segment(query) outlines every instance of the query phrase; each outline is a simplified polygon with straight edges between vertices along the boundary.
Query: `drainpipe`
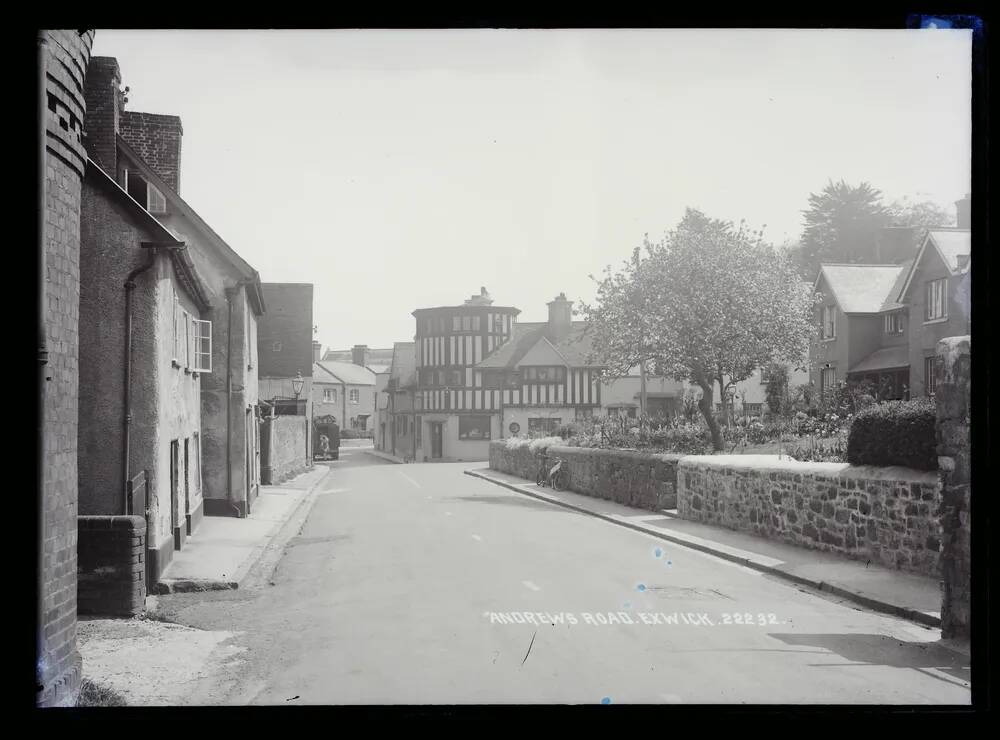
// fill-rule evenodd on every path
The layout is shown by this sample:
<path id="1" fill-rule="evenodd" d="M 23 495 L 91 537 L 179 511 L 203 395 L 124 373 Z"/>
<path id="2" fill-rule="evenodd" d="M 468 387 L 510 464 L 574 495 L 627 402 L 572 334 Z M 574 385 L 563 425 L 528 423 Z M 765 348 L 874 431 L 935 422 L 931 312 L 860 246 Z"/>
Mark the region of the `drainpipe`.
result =
<path id="1" fill-rule="evenodd" d="M 131 411 L 131 382 L 133 331 L 133 312 L 132 299 L 136 285 L 135 281 L 138 276 L 154 266 L 158 249 L 185 249 L 185 242 L 142 242 L 141 247 L 149 250 L 148 262 L 129 273 L 124 284 L 126 295 L 126 335 L 123 404 L 123 449 L 122 453 L 123 495 L 122 513 L 128 515 L 128 483 L 130 479 L 130 431 L 132 418 Z"/>
<path id="2" fill-rule="evenodd" d="M 411 408 L 413 412 L 412 446 L 413 451 L 412 460 L 413 462 L 417 462 L 416 458 L 417 452 L 416 442 L 417 436 L 417 420 L 415 397 L 416 399 L 416 394 L 415 390 L 411 389 Z"/>
<path id="3" fill-rule="evenodd" d="M 149 246 L 149 258 L 146 263 L 131 271 L 127 277 L 124 284 L 126 297 L 125 306 L 125 349 L 123 407 L 122 488 L 122 513 L 128 515 L 128 483 L 130 479 L 130 430 L 132 418 L 131 413 L 131 380 L 132 358 L 133 320 L 132 298 L 135 287 L 135 280 L 138 276 L 154 266 L 156 255 L 156 246 Z"/>
<path id="4" fill-rule="evenodd" d="M 240 514 L 239 507 L 233 503 L 232 494 L 232 428 L 231 415 L 232 393 L 232 326 L 233 300 L 240 284 L 225 290 L 227 301 L 227 348 L 226 371 L 226 477 L 227 484 L 226 489 L 226 501 L 235 512 L 238 519 Z"/>
<path id="5" fill-rule="evenodd" d="M 36 460 L 38 479 L 36 525 L 39 531 L 36 540 L 39 573 L 43 574 L 44 560 L 44 545 L 46 537 L 45 516 L 45 475 L 46 471 L 45 426 L 47 390 L 47 370 L 48 356 L 47 343 L 46 236 L 45 231 L 47 182 L 46 184 L 47 109 L 46 68 L 48 39 L 46 31 L 40 30 L 37 35 L 38 89 L 38 200 L 37 226 L 39 243 L 38 248 L 39 286 L 38 364 L 40 385 L 38 400 L 39 422 L 38 433 L 38 456 Z M 45 657 L 43 653 L 45 643 L 44 626 L 45 591 L 43 584 L 39 582 L 37 595 L 36 646 L 36 686 L 38 693 L 44 689 L 45 673 Z"/>

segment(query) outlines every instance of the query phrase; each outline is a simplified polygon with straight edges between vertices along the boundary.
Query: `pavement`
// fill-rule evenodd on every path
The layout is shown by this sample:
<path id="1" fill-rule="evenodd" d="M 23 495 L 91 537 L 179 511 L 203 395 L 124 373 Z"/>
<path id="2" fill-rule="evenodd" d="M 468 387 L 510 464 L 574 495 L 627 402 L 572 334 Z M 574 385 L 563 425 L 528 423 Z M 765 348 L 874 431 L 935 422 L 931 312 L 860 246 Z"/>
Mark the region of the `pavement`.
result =
<path id="1" fill-rule="evenodd" d="M 941 643 L 940 630 L 876 611 L 709 552 L 581 511 L 553 504 L 463 473 L 483 467 L 481 462 L 396 466 L 360 450 L 344 450 L 270 576 L 257 588 L 160 596 L 159 617 L 201 632 L 232 635 L 214 646 L 212 662 L 187 684 L 179 703 L 208 705 L 495 704 L 872 704 L 969 706 L 971 699 L 971 659 Z"/>
<path id="2" fill-rule="evenodd" d="M 205 516 L 197 529 L 185 542 L 182 550 L 176 552 L 155 589 L 157 595 L 179 592 L 235 589 L 240 587 L 252 570 L 266 554 L 276 549 L 274 540 L 288 521 L 311 504 L 316 490 L 331 468 L 319 463 L 314 468 L 278 485 L 261 486 L 260 493 L 254 502 L 249 516 L 245 518 Z"/>
<path id="3" fill-rule="evenodd" d="M 464 471 L 466 474 L 543 501 L 584 513 L 772 575 L 845 598 L 865 607 L 902 617 L 932 627 L 940 627 L 941 585 L 939 580 L 849 559 L 828 553 L 770 540 L 759 536 L 681 519 L 672 511 L 653 512 L 567 491 L 559 492 L 530 483 L 521 478 L 485 467 Z"/>

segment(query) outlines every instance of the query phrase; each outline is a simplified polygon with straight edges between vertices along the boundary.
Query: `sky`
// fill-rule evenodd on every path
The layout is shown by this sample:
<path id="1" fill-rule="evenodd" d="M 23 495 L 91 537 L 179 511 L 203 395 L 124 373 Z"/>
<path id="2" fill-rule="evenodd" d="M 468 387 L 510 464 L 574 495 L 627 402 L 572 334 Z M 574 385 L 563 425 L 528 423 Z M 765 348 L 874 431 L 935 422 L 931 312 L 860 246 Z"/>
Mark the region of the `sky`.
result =
<path id="1" fill-rule="evenodd" d="M 562 292 L 576 302 L 594 300 L 594 282 L 608 264 L 617 267 L 648 234 L 654 241 L 677 224 L 688 206 L 718 219 L 745 220 L 776 245 L 799 237 L 809 196 L 830 181 L 869 182 L 892 199 L 932 200 L 953 213 L 955 201 L 971 190 L 971 31 L 954 30 L 324 30 L 216 31 L 97 30 L 93 54 L 117 57 L 128 92 L 127 110 L 177 115 L 183 120 L 180 195 L 268 282 L 314 283 L 314 335 L 326 348 L 383 347 L 414 338 L 413 309 L 458 304 L 485 286 L 497 305 L 517 306 L 524 322 L 546 320 L 546 303 Z"/>

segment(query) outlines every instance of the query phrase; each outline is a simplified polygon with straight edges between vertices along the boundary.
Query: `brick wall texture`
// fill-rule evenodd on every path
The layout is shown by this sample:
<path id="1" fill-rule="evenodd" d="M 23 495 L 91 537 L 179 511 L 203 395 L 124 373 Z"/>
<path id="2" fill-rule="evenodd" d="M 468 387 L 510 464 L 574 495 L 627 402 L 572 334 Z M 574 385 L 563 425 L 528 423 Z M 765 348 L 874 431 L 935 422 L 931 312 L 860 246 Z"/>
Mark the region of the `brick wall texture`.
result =
<path id="1" fill-rule="evenodd" d="M 259 318 L 257 328 L 258 338 L 257 345 L 260 377 L 294 377 L 298 371 L 305 377 L 312 376 L 313 340 L 313 284 L 262 283 L 262 290 L 266 312 Z M 275 351 L 275 342 L 280 343 L 280 351 Z"/>
<path id="2" fill-rule="evenodd" d="M 267 420 L 262 426 L 261 434 L 262 454 L 262 484 L 277 484 L 308 469 L 306 428 L 308 417 L 287 415 Z"/>
<path id="3" fill-rule="evenodd" d="M 936 515 L 941 493 L 936 474 L 896 467 L 882 468 L 830 463 L 804 463 L 793 461 L 776 461 L 764 467 L 754 464 L 713 460 L 711 456 L 689 456 L 680 461 L 678 472 L 678 516 L 692 520 L 747 532 L 809 548 L 837 553 L 858 560 L 868 560 L 889 567 L 931 576 L 939 575 L 940 526 Z"/>
<path id="4" fill-rule="evenodd" d="M 44 275 L 45 302 L 42 310 L 48 353 L 42 389 L 44 407 L 43 430 L 42 510 L 39 535 L 41 539 L 39 637 L 37 647 L 37 704 L 44 706 L 75 705 L 80 685 L 82 662 L 76 646 L 77 474 L 78 322 L 79 284 L 79 222 L 81 183 L 85 165 L 82 132 L 85 110 L 83 86 L 94 33 L 52 30 L 43 32 L 47 117 L 45 122 Z"/>
<path id="5" fill-rule="evenodd" d="M 677 465 L 682 456 L 678 455 L 559 446 L 551 446 L 544 453 L 562 459 L 568 472 L 568 490 L 630 506 L 655 511 L 674 508 L 676 504 Z M 490 468 L 535 481 L 542 455 L 525 447 L 508 449 L 504 441 L 495 441 L 490 444 L 489 452 Z"/>
<path id="6" fill-rule="evenodd" d="M 120 135 L 139 155 L 143 161 L 179 194 L 181 155 L 181 147 L 183 131 L 180 118 L 176 116 L 129 111 L 123 111 L 120 120 Z"/>
<path id="7" fill-rule="evenodd" d="M 971 338 L 966 336 L 947 339 L 939 342 L 936 351 L 937 384 L 935 398 L 937 409 L 937 441 L 942 489 L 940 513 L 942 529 L 942 636 L 946 638 L 958 637 L 967 638 L 971 636 L 971 455 L 969 435 L 971 380 Z"/>
<path id="8" fill-rule="evenodd" d="M 131 617 L 143 613 L 146 594 L 145 583 L 146 520 L 139 516 L 80 516 L 78 520 L 77 600 L 79 614 L 106 616 Z"/>

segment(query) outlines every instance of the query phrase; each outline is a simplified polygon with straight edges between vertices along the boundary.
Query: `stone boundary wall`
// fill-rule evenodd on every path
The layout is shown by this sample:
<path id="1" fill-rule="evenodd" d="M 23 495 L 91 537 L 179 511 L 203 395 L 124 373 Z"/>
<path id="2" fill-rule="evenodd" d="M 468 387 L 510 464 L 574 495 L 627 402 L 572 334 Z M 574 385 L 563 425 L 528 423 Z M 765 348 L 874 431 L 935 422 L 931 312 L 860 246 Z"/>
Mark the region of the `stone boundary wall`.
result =
<path id="1" fill-rule="evenodd" d="M 569 472 L 568 489 L 577 493 L 651 511 L 675 508 L 677 504 L 676 489 L 678 461 L 682 459 L 681 455 L 647 453 L 636 451 L 557 446 L 546 449 L 546 454 L 565 459 Z M 496 470 L 534 481 L 539 467 L 540 455 L 532 452 L 526 447 L 510 450 L 502 440 L 490 443 L 489 456 L 490 468 Z"/>
<path id="2" fill-rule="evenodd" d="M 683 518 L 752 533 L 777 540 L 934 577 L 940 576 L 941 529 L 937 517 L 941 491 L 937 473 L 898 467 L 853 466 L 845 463 L 811 463 L 779 458 L 775 455 L 721 455 L 713 456 L 686 456 L 678 465 L 678 514 Z"/>
<path id="3" fill-rule="evenodd" d="M 294 415 L 272 417 L 265 424 L 266 433 L 262 435 L 262 444 L 269 446 L 262 458 L 262 484 L 267 485 L 278 484 L 308 469 L 309 465 L 307 454 L 307 417 Z"/>
<path id="4" fill-rule="evenodd" d="M 144 610 L 146 593 L 145 580 L 146 558 L 146 520 L 139 516 L 78 516 L 77 604 L 78 614 L 91 615 L 131 617 L 141 614 Z"/>
<path id="5" fill-rule="evenodd" d="M 969 436 L 971 381 L 971 338 L 966 336 L 942 340 L 936 347 L 936 367 L 937 383 L 935 397 L 937 412 L 936 430 L 942 490 L 940 514 L 943 533 L 942 552 L 942 637 L 971 637 L 971 453 Z"/>

